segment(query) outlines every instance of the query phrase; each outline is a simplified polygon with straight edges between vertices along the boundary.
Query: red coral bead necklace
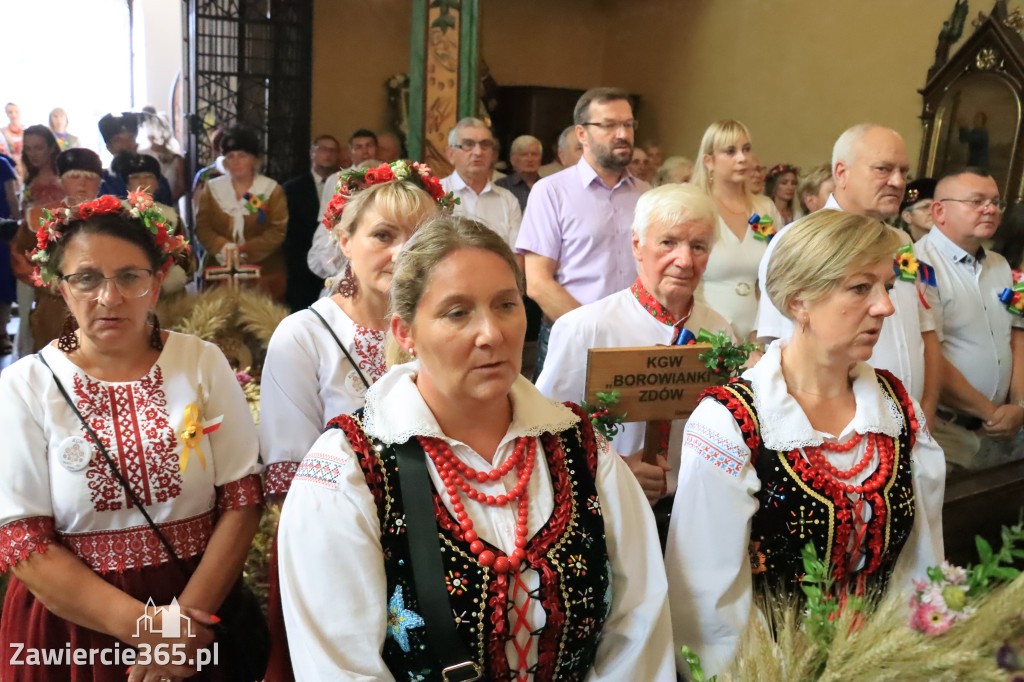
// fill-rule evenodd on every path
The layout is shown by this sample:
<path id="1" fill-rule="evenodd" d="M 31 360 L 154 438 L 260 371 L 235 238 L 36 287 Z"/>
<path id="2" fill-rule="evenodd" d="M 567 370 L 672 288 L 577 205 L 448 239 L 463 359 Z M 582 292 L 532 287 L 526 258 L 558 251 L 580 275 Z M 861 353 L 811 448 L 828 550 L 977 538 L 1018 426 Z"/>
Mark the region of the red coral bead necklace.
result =
<path id="1" fill-rule="evenodd" d="M 470 543 L 470 551 L 476 555 L 479 563 L 500 573 L 517 570 L 526 556 L 528 510 L 529 500 L 528 488 L 535 461 L 536 451 L 536 437 L 517 437 L 512 455 L 500 466 L 485 472 L 474 469 L 457 458 L 444 440 L 419 436 L 418 440 L 434 464 L 443 482 L 465 540 Z M 498 507 L 504 507 L 518 500 L 518 515 L 516 525 L 515 551 L 510 555 L 496 557 L 479 538 L 461 500 L 460 492 L 480 503 Z M 472 487 L 469 481 L 474 479 L 478 482 L 498 481 L 511 472 L 514 467 L 517 471 L 518 477 L 515 487 L 507 494 L 487 495 Z"/>

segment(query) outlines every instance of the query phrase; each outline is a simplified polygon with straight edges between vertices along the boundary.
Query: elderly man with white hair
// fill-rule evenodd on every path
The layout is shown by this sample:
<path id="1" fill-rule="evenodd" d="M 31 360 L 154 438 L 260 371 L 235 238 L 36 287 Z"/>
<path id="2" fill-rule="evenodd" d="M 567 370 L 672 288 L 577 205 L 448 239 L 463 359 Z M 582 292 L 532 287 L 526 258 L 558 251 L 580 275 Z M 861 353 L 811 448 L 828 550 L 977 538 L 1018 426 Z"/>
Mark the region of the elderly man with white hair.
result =
<path id="1" fill-rule="evenodd" d="M 823 208 L 851 212 L 883 221 L 898 214 L 905 189 L 909 163 L 904 141 L 896 131 L 876 124 L 864 123 L 849 128 L 836 140 L 831 164 L 836 187 Z M 930 312 L 924 307 L 915 283 L 897 279 L 890 296 L 896 313 L 884 322 L 880 336 L 868 364 L 875 368 L 889 370 L 900 379 L 914 398 L 919 401 L 928 420 L 933 420 L 938 401 L 941 348 Z M 781 314 L 766 296 L 761 296 L 757 324 L 758 339 L 766 343 L 777 338 L 789 338 L 793 332 L 793 322 Z M 770 243 L 759 265 L 759 281 L 765 281 L 774 245 L 787 226 Z M 904 245 L 910 243 L 910 237 L 896 229 Z"/>
<path id="2" fill-rule="evenodd" d="M 735 337 L 729 322 L 693 295 L 708 262 L 715 235 L 716 207 L 702 190 L 690 185 L 671 184 L 648 191 L 640 197 L 636 206 L 632 226 L 632 249 L 639 275 L 630 287 L 568 312 L 555 321 L 550 336 L 547 359 L 536 384 L 543 394 L 554 400 L 579 402 L 584 399 L 588 349 L 672 345 L 678 341 L 685 328 L 695 334 L 702 328 L 713 332 L 724 331 Z M 640 422 L 626 423 L 610 445 L 619 453 L 633 453 L 624 457 L 652 504 L 675 492 L 685 419 L 669 422 L 663 438 L 667 455 L 660 458 L 658 466 L 642 462 L 646 423 Z"/>
<path id="3" fill-rule="evenodd" d="M 514 248 L 522 218 L 522 211 L 516 197 L 509 191 L 492 183 L 492 170 L 497 157 L 498 145 L 486 123 L 480 119 L 468 117 L 459 120 L 449 133 L 447 157 L 454 167 L 453 173 L 440 181 L 445 192 L 452 192 L 460 203 L 455 207 L 454 214 L 469 217 L 482 222 L 505 239 Z"/>
<path id="4" fill-rule="evenodd" d="M 513 169 L 513 173 L 496 181 L 496 185 L 510 191 L 519 202 L 521 210 L 525 211 L 530 190 L 540 177 L 539 171 L 542 155 L 542 144 L 539 139 L 531 135 L 521 135 L 512 141 L 509 160 Z"/>

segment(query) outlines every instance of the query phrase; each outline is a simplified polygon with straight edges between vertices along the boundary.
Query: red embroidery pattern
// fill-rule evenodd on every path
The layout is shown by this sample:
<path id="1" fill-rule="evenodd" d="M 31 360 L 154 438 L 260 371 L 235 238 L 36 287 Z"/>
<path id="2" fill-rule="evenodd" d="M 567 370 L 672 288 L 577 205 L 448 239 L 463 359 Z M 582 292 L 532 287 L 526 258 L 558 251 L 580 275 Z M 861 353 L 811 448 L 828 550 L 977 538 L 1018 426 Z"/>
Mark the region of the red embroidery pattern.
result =
<path id="1" fill-rule="evenodd" d="M 67 534 L 58 534 L 62 544 L 86 562 L 93 570 L 102 573 L 135 569 L 163 564 L 171 560 L 162 542 L 148 526 L 139 526 L 127 529 Z M 211 510 L 203 514 L 178 521 L 156 524 L 179 558 L 187 559 L 202 553 L 205 549 L 212 534 L 215 520 L 215 512 Z"/>
<path id="2" fill-rule="evenodd" d="M 177 438 L 168 416 L 161 367 L 157 366 L 139 382 L 107 385 L 76 373 L 73 384 L 77 407 L 96 434 L 143 505 L 168 502 L 181 494 L 181 480 L 177 452 Z M 134 505 L 102 456 L 96 456 L 89 463 L 87 479 L 95 511 L 113 511 Z"/>
<path id="3" fill-rule="evenodd" d="M 290 462 L 277 462 L 266 465 L 265 470 L 265 475 L 264 490 L 267 495 L 287 494 L 299 465 L 299 462 Z"/>
<path id="4" fill-rule="evenodd" d="M 639 276 L 636 281 L 631 285 L 630 291 L 645 310 L 661 323 L 674 327 L 675 321 L 664 307 L 648 292 L 641 282 Z"/>
<path id="5" fill-rule="evenodd" d="M 19 562 L 26 559 L 32 552 L 45 553 L 47 546 L 54 542 L 54 524 L 52 518 L 39 516 L 15 520 L 0 527 L 0 574 L 4 573 Z"/>
<path id="6" fill-rule="evenodd" d="M 237 480 L 216 488 L 217 506 L 218 511 L 222 512 L 247 506 L 262 505 L 263 501 L 263 488 L 258 474 L 251 474 Z"/>
<path id="7" fill-rule="evenodd" d="M 355 330 L 354 339 L 354 351 L 361 369 L 367 374 L 367 379 L 372 383 L 378 380 L 386 371 L 386 363 L 384 353 L 385 332 L 367 328 L 354 323 Z"/>
<path id="8" fill-rule="evenodd" d="M 377 505 L 381 518 L 385 518 L 385 500 L 384 479 L 378 458 L 360 425 L 350 415 L 339 415 L 327 423 L 327 428 L 341 428 L 364 468 L 365 479 Z"/>

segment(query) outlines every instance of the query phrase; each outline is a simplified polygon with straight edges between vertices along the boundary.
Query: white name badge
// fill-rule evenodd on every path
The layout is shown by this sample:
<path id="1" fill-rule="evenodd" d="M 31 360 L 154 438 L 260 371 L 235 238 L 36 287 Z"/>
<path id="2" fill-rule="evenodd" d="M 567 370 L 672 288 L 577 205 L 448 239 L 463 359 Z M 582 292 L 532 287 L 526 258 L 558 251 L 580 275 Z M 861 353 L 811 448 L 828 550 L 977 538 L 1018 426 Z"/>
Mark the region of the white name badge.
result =
<path id="1" fill-rule="evenodd" d="M 358 396 L 362 396 L 366 392 L 367 388 L 356 370 L 352 369 L 347 375 L 345 379 L 346 388 Z"/>
<path id="2" fill-rule="evenodd" d="M 81 471 L 87 467 L 92 457 L 93 449 L 91 445 L 85 438 L 78 436 L 70 436 L 63 441 L 60 446 L 58 452 L 60 463 L 66 470 L 73 472 Z"/>

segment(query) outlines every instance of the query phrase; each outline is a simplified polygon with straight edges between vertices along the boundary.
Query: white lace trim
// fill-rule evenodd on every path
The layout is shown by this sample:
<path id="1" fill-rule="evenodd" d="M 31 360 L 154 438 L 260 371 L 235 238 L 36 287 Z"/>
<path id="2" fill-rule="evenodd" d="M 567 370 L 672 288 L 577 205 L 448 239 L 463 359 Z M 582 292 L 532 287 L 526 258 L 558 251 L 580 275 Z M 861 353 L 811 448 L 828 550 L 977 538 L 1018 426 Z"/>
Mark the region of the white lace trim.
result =
<path id="1" fill-rule="evenodd" d="M 415 436 L 437 437 L 452 442 L 442 431 L 433 415 L 422 399 L 414 382 L 418 369 L 418 360 L 408 363 L 394 366 L 367 390 L 362 427 L 367 435 L 388 445 L 403 443 Z M 513 409 L 513 419 L 505 438 L 534 437 L 547 433 L 559 433 L 579 423 L 579 417 L 568 407 L 546 398 L 524 377 L 520 376 L 514 383 L 510 392 Z"/>
<path id="2" fill-rule="evenodd" d="M 766 449 L 786 451 L 821 445 L 828 435 L 814 429 L 797 402 L 788 392 L 781 368 L 781 351 L 785 341 L 774 341 L 759 362 L 742 376 L 751 382 L 762 440 Z M 856 414 L 842 434 L 838 434 L 839 439 L 857 433 L 877 433 L 896 438 L 903 430 L 903 418 L 899 407 L 893 399 L 882 392 L 874 372 L 868 365 L 862 363 L 855 367 L 853 388 L 856 401 Z"/>

